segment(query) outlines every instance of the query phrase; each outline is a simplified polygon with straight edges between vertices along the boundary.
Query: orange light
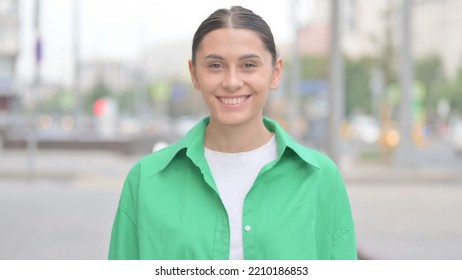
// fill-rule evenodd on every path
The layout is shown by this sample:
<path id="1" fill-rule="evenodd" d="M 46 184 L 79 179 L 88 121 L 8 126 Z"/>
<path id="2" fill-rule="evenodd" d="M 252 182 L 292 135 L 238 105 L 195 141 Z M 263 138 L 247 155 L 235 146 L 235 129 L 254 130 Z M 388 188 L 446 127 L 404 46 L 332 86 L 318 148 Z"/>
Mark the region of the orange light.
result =
<path id="1" fill-rule="evenodd" d="M 400 136 L 399 133 L 395 130 L 391 130 L 387 132 L 385 138 L 386 145 L 390 147 L 395 147 L 399 144 L 400 140 Z"/>

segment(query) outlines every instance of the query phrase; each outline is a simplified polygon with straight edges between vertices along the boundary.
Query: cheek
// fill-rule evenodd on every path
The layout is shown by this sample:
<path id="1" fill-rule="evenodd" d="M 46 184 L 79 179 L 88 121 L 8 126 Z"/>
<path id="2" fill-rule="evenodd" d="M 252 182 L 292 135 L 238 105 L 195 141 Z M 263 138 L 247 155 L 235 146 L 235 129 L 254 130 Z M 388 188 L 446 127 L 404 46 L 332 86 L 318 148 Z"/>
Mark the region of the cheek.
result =
<path id="1" fill-rule="evenodd" d="M 265 71 L 260 72 L 258 76 L 254 79 L 259 83 L 261 87 L 265 87 L 269 89 L 274 81 L 276 77 L 276 75 L 270 70 L 272 69 L 265 69 Z"/>
<path id="2" fill-rule="evenodd" d="M 272 84 L 273 78 L 267 75 L 261 75 L 257 77 L 254 77 L 254 79 L 252 79 L 252 83 L 257 90 L 257 87 L 259 91 L 265 92 L 270 90 Z"/>
<path id="3" fill-rule="evenodd" d="M 209 92 L 213 90 L 220 84 L 220 80 L 218 75 L 213 75 L 201 73 L 199 73 L 198 72 L 196 84 L 197 83 L 198 90 L 205 93 Z"/>
<path id="4" fill-rule="evenodd" d="M 210 108 L 214 103 L 214 98 L 215 98 L 212 93 L 213 91 L 202 87 L 200 91 L 201 97 L 205 104 Z"/>

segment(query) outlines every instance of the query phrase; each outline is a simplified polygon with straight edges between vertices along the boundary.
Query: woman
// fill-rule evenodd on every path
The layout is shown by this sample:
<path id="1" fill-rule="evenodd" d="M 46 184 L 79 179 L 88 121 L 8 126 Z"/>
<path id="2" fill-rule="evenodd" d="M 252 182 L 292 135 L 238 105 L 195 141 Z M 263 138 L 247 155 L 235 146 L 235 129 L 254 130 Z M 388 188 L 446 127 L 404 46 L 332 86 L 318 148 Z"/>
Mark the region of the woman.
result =
<path id="1" fill-rule="evenodd" d="M 282 60 L 278 56 L 270 28 L 261 17 L 242 7 L 218 10 L 208 17 L 199 27 L 194 36 L 189 67 L 194 87 L 201 93 L 211 115 L 198 124 L 179 142 L 142 159 L 133 167 L 126 178 L 113 228 L 109 255 L 109 259 L 357 259 L 354 228 L 348 199 L 343 182 L 334 163 L 322 154 L 297 144 L 277 123 L 263 116 L 263 109 L 269 92 L 278 88 L 283 68 Z"/>

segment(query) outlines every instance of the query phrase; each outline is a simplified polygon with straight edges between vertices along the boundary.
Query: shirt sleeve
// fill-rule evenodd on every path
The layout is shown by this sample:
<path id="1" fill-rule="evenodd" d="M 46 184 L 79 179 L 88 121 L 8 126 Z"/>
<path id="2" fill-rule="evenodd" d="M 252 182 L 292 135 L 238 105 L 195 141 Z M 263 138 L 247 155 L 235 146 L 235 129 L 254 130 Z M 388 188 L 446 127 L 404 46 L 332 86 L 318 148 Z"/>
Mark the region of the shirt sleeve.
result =
<path id="1" fill-rule="evenodd" d="M 139 184 L 139 165 L 137 164 L 129 173 L 125 181 L 115 218 L 112 230 L 108 259 L 113 260 L 122 260 L 139 259 L 137 224 L 136 218 L 137 216 L 137 200 Z"/>
<path id="2" fill-rule="evenodd" d="M 334 233 L 332 243 L 331 259 L 344 260 L 354 260 L 358 259 L 357 252 L 356 238 L 351 208 L 347 192 L 343 181 L 338 171 L 337 172 L 337 187 L 335 200 Z"/>

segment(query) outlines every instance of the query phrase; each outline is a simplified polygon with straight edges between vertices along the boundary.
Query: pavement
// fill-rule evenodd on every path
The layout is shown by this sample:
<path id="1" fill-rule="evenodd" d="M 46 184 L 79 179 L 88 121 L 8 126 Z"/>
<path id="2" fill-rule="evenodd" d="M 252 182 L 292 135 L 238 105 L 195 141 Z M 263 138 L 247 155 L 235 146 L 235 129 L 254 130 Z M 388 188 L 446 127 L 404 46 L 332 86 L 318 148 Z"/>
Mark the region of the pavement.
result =
<path id="1" fill-rule="evenodd" d="M 136 162 L 137 158 L 112 152 L 83 151 L 38 151 L 32 165 L 25 150 L 5 150 L 0 155 L 0 239 L 0 259 L 59 259 L 75 260 L 82 259 L 106 259 L 107 255 L 111 228 L 124 179 L 130 167 Z"/>
<path id="2" fill-rule="evenodd" d="M 356 227 L 358 247 L 361 259 L 407 260 L 462 260 L 462 220 L 460 216 L 462 212 L 462 160 L 461 164 L 452 168 L 441 168 L 418 165 L 411 168 L 395 168 L 385 164 L 357 162 L 348 164 L 350 166 L 342 168 L 349 195 Z"/>
<path id="3" fill-rule="evenodd" d="M 123 154 L 106 151 L 89 151 L 39 150 L 32 159 L 25 150 L 2 150 L 0 154 L 0 253 L 0 259 L 106 259 L 112 223 L 125 176 L 130 168 L 141 156 Z M 396 168 L 387 163 L 346 158 L 342 161 L 341 168 L 348 190 L 355 220 L 359 252 L 363 259 L 462 259 L 462 166 L 462 162 L 454 159 L 449 167 L 426 161 L 419 160 L 419 164 L 406 168 Z"/>

